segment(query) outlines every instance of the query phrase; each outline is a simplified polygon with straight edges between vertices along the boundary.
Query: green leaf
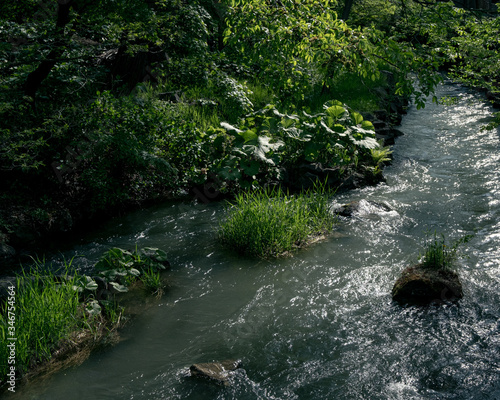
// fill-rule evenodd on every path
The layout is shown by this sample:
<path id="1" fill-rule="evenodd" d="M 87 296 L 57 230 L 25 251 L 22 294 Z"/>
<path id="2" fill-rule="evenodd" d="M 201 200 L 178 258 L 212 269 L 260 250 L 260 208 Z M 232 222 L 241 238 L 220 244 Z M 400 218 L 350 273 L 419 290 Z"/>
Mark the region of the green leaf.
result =
<path id="1" fill-rule="evenodd" d="M 330 100 L 326 102 L 325 102 L 323 106 L 324 109 L 326 109 L 332 106 L 339 106 L 343 107 L 343 103 L 338 100 Z"/>
<path id="2" fill-rule="evenodd" d="M 345 111 L 344 107 L 343 107 L 339 105 L 334 105 L 332 106 L 331 106 L 326 109 L 326 113 L 330 116 L 336 119 L 338 119 L 344 115 Z"/>
<path id="3" fill-rule="evenodd" d="M 240 165 L 243 171 L 246 175 L 251 176 L 255 175 L 259 172 L 260 168 L 260 163 L 254 160 L 250 161 L 242 161 Z"/>
<path id="4" fill-rule="evenodd" d="M 96 316 L 101 314 L 101 307 L 98 302 L 97 300 L 93 300 L 89 302 L 88 302 L 85 307 L 86 310 L 90 316 Z"/>
<path id="5" fill-rule="evenodd" d="M 84 289 L 92 291 L 97 289 L 98 287 L 97 283 L 90 277 L 88 276 L 83 276 L 84 282 L 80 282 L 83 284 Z"/>
<path id="6" fill-rule="evenodd" d="M 155 252 L 154 259 L 159 262 L 162 263 L 168 263 L 168 254 L 164 251 L 160 249 L 146 248 L 144 249 L 147 250 L 152 250 Z"/>
<path id="7" fill-rule="evenodd" d="M 339 133 L 343 133 L 345 132 L 347 128 L 344 126 L 340 124 L 335 124 L 332 129 L 336 132 Z"/>
<path id="8" fill-rule="evenodd" d="M 128 292 L 128 288 L 127 287 L 116 282 L 112 282 L 108 283 L 113 287 L 114 290 L 121 293 Z"/>
<path id="9" fill-rule="evenodd" d="M 380 145 L 375 138 L 369 137 L 365 137 L 364 139 L 358 140 L 354 139 L 353 142 L 358 146 L 363 147 L 367 149 L 374 149 L 380 147 Z"/>
<path id="10" fill-rule="evenodd" d="M 247 142 L 252 140 L 256 140 L 258 137 L 254 130 L 248 130 L 239 133 L 240 136 L 243 137 L 244 141 Z"/>
<path id="11" fill-rule="evenodd" d="M 220 125 L 229 132 L 234 132 L 238 134 L 241 134 L 243 131 L 226 122 L 221 122 Z"/>
<path id="12" fill-rule="evenodd" d="M 351 115 L 352 119 L 354 120 L 354 124 L 357 125 L 362 123 L 363 119 L 362 115 L 356 112 L 352 112 Z"/>
<path id="13" fill-rule="evenodd" d="M 376 131 L 375 130 L 374 125 L 369 121 L 362 121 L 361 128 L 368 130 Z"/>

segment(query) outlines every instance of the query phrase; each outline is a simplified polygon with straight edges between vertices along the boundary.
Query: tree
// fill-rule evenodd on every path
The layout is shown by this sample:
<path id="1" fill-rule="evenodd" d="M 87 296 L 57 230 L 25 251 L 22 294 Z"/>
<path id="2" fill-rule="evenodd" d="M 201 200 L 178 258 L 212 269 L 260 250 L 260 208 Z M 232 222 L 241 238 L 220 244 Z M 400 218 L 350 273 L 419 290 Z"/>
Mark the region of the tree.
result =
<path id="1" fill-rule="evenodd" d="M 245 62 L 259 66 L 261 79 L 267 79 L 276 88 L 280 87 L 284 94 L 290 92 L 299 97 L 309 77 L 314 77 L 327 87 L 347 71 L 355 73 L 364 78 L 377 79 L 382 69 L 392 69 L 397 75 L 397 93 L 408 97 L 415 94 L 417 105 L 423 106 L 425 96 L 429 95 L 440 79 L 437 73 L 438 64 L 431 58 L 423 54 L 419 54 L 411 44 L 398 42 L 381 31 L 370 27 L 353 29 L 345 21 L 338 19 L 336 13 L 332 11 L 333 3 L 329 0 L 308 0 L 299 3 L 293 0 L 282 0 L 278 3 L 261 0 L 233 0 L 229 13 L 226 34 L 226 43 L 234 48 Z M 419 78 L 417 85 L 409 76 L 413 73 Z"/>
<path id="2" fill-rule="evenodd" d="M 343 19 L 341 20 L 347 21 L 349 17 L 354 1 L 355 0 L 345 0 L 344 8 L 343 9 L 341 18 Z"/>

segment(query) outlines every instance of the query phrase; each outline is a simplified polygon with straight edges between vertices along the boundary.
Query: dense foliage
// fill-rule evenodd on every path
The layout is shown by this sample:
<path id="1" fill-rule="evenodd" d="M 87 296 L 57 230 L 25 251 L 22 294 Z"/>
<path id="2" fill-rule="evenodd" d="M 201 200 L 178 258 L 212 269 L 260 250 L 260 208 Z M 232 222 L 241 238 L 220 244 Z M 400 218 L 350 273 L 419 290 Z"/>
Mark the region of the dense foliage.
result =
<path id="1" fill-rule="evenodd" d="M 412 97 L 419 107 L 440 80 L 439 69 L 447 68 L 455 79 L 499 93 L 499 19 L 493 14 L 466 11 L 442 2 L 360 0 L 352 4 L 321 0 L 294 1 L 242 0 L 155 0 L 99 1 L 79 0 L 22 0 L 0 5 L 0 178 L 3 186 L 0 196 L 0 241 L 21 236 L 15 230 L 22 224 L 41 235 L 62 229 L 55 222 L 64 214 L 80 219 L 150 200 L 175 195 L 190 187 L 211 184 L 220 192 L 236 191 L 282 180 L 283 170 L 295 164 L 318 162 L 341 169 L 376 168 L 371 155 L 380 150 L 371 138 L 366 121 L 361 121 L 355 112 L 379 109 L 378 88 L 384 84 L 398 95 Z M 341 123 L 330 125 L 332 107 L 342 107 Z M 323 109 L 323 104 L 332 99 L 341 101 Z"/>

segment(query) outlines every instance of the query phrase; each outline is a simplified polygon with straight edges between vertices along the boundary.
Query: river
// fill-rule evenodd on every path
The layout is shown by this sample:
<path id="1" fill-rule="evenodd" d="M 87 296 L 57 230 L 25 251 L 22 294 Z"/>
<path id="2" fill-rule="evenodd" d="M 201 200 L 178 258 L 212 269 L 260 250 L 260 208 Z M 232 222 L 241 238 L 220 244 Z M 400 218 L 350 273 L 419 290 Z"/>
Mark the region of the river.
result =
<path id="1" fill-rule="evenodd" d="M 136 316 L 123 330 L 120 344 L 95 353 L 81 365 L 58 373 L 42 382 L 36 382 L 20 391 L 18 399 L 108 399 L 358 399 L 500 399 L 500 131 L 481 131 L 491 109 L 478 94 L 457 85 L 440 86 L 437 96 L 457 99 L 453 106 L 439 106 L 429 103 L 424 110 L 410 109 L 399 129 L 405 134 L 396 141 L 393 164 L 385 169 L 386 183 L 341 194 L 332 201 L 338 205 L 354 200 L 370 200 L 388 205 L 392 212 L 367 203 L 350 219 L 342 219 L 330 238 L 298 253 L 293 258 L 270 261 L 244 260 L 218 247 L 214 232 L 225 211 L 221 203 L 167 204 L 139 211 L 107 223 L 102 229 L 81 239 L 65 256 L 81 255 L 73 262 L 85 270 L 109 247 L 156 246 L 168 252 L 172 266 L 167 292 L 155 305 Z M 428 233 L 444 234 L 450 241 L 475 232 L 474 238 L 460 249 L 464 256 L 456 265 L 464 287 L 464 298 L 457 303 L 427 308 L 401 307 L 391 302 L 391 289 L 401 270 L 416 261 Z M 188 378 L 191 363 L 240 358 L 244 365 L 229 388 Z"/>

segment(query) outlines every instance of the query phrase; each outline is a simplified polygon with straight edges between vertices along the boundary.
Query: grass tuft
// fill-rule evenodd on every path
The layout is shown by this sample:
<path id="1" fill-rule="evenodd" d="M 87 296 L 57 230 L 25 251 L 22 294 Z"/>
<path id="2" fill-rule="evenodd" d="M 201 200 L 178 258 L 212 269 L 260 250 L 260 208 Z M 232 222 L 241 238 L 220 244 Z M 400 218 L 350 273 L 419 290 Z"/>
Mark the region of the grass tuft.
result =
<path id="1" fill-rule="evenodd" d="M 335 223 L 335 218 L 330 209 L 330 198 L 331 194 L 323 185 L 318 185 L 315 190 L 293 195 L 284 192 L 281 188 L 263 189 L 237 195 L 234 205 L 229 207 L 227 219 L 220 224 L 218 235 L 220 241 L 227 247 L 235 250 L 241 254 L 266 258 L 282 256 L 293 250 L 306 245 L 314 238 L 331 231 Z"/>
<path id="2" fill-rule="evenodd" d="M 447 245 L 444 235 L 438 236 L 436 232 L 435 232 L 432 238 L 428 238 L 425 245 L 423 255 L 421 255 L 422 262 L 421 263 L 423 267 L 436 270 L 449 270 L 453 269 L 455 263 L 459 257 L 458 253 L 457 253 L 459 245 L 466 243 L 474 236 L 472 235 L 467 235 Z"/>
<path id="3" fill-rule="evenodd" d="M 0 359 L 7 361 L 9 350 L 5 344 L 13 342 L 8 341 L 10 327 L 15 327 L 15 362 L 16 372 L 23 374 L 30 369 L 51 358 L 53 351 L 57 349 L 60 342 L 67 338 L 81 326 L 83 315 L 80 311 L 79 292 L 73 288 L 77 283 L 77 275 L 70 276 L 66 273 L 62 280 L 60 275 L 46 274 L 42 275 L 39 268 L 34 268 L 28 272 L 24 271 L 17 277 L 15 301 L 10 304 L 12 313 L 7 312 L 9 304 L 5 304 L 5 308 L 0 314 Z M 7 365 L 1 362 L 0 375 L 2 381 L 7 371 Z M 10 316 L 16 316 L 10 324 Z"/>
<path id="4" fill-rule="evenodd" d="M 147 292 L 154 295 L 161 296 L 163 292 L 161 276 L 160 272 L 151 267 L 145 271 L 144 271 L 140 279 L 144 285 Z"/>

